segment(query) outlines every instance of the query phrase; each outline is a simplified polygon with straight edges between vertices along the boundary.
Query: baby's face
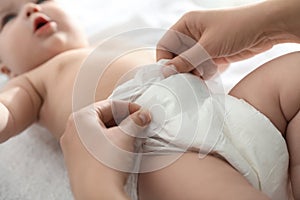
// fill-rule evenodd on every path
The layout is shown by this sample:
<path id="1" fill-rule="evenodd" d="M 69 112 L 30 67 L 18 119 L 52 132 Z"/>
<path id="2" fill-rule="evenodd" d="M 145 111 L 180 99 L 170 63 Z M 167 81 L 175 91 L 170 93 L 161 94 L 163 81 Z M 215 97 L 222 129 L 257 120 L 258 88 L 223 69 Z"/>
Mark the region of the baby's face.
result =
<path id="1" fill-rule="evenodd" d="M 0 54 L 1 66 L 2 72 L 4 68 L 11 73 L 10 75 L 16 76 L 35 68 L 56 55 L 64 51 L 77 48 L 86 47 L 87 43 L 86 39 L 83 33 L 58 5 L 54 0 L 0 0 Z"/>

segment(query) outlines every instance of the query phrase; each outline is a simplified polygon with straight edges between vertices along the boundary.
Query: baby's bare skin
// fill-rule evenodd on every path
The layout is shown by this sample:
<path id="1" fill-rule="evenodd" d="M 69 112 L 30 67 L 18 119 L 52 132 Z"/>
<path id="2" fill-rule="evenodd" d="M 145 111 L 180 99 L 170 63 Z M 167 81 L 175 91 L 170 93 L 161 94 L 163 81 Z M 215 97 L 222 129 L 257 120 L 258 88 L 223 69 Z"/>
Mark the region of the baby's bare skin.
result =
<path id="1" fill-rule="evenodd" d="M 40 100 L 35 99 L 36 102 L 40 101 L 40 108 L 37 121 L 47 128 L 58 139 L 60 138 L 65 128 L 65 125 L 70 114 L 73 112 L 72 107 L 72 93 L 77 74 L 82 66 L 85 60 L 91 51 L 90 49 L 83 49 L 79 50 L 74 50 L 62 53 L 51 60 L 42 66 L 23 75 L 29 79 Z M 122 75 L 136 67 L 154 62 L 154 57 L 149 52 L 141 51 L 126 55 L 116 60 L 109 66 L 103 66 L 99 65 L 99 68 L 105 69 L 103 76 L 99 80 L 98 87 L 95 96 L 95 101 L 106 99 L 111 93 L 113 89 Z M 101 58 L 94 62 L 101 63 Z M 28 82 L 23 83 L 20 81 L 19 85 L 26 84 Z M 19 77 L 16 79 L 24 79 Z"/>

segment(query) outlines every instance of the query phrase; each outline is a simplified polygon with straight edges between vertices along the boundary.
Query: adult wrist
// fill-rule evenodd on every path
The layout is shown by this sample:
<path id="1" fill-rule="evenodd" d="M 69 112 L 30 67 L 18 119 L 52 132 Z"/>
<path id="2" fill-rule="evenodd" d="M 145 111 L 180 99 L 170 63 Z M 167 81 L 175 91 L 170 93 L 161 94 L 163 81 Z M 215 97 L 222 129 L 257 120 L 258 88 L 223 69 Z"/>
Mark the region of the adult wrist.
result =
<path id="1" fill-rule="evenodd" d="M 260 7 L 261 11 L 264 17 L 263 22 L 263 27 L 261 27 L 266 35 L 275 43 L 291 42 L 295 42 L 300 43 L 300 21 L 298 20 L 300 16 L 300 0 L 267 0 L 262 2 Z"/>

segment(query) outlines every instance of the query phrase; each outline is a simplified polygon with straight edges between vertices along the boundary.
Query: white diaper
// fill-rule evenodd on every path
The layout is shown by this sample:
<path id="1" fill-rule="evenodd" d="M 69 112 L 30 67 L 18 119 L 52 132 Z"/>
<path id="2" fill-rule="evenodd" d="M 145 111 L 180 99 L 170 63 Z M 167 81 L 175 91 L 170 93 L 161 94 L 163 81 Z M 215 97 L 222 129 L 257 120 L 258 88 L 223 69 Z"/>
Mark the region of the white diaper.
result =
<path id="1" fill-rule="evenodd" d="M 152 121 L 147 131 L 147 138 L 143 146 L 144 153 L 163 153 L 175 151 L 199 151 L 201 155 L 211 153 L 218 155 L 225 159 L 235 168 L 256 188 L 264 192 L 273 200 L 281 200 L 288 199 L 288 168 L 289 158 L 286 144 L 281 134 L 271 122 L 261 113 L 244 101 L 228 95 L 220 94 L 211 94 L 204 81 L 190 74 L 178 74 L 165 79 L 161 72 L 161 66 L 157 64 L 153 64 L 142 68 L 137 72 L 134 78 L 118 87 L 111 96 L 112 99 L 119 99 L 133 101 L 150 110 L 152 117 Z"/>

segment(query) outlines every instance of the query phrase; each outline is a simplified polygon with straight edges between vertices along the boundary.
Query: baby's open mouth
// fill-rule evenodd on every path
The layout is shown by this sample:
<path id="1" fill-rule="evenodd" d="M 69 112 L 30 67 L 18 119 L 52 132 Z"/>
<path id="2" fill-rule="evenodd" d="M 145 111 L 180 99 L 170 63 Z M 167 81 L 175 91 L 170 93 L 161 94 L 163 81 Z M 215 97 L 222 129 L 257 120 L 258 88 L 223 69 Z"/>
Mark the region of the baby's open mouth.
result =
<path id="1" fill-rule="evenodd" d="M 37 17 L 34 22 L 34 32 L 35 32 L 41 28 L 46 25 L 50 22 L 52 21 L 46 19 L 42 17 Z"/>

